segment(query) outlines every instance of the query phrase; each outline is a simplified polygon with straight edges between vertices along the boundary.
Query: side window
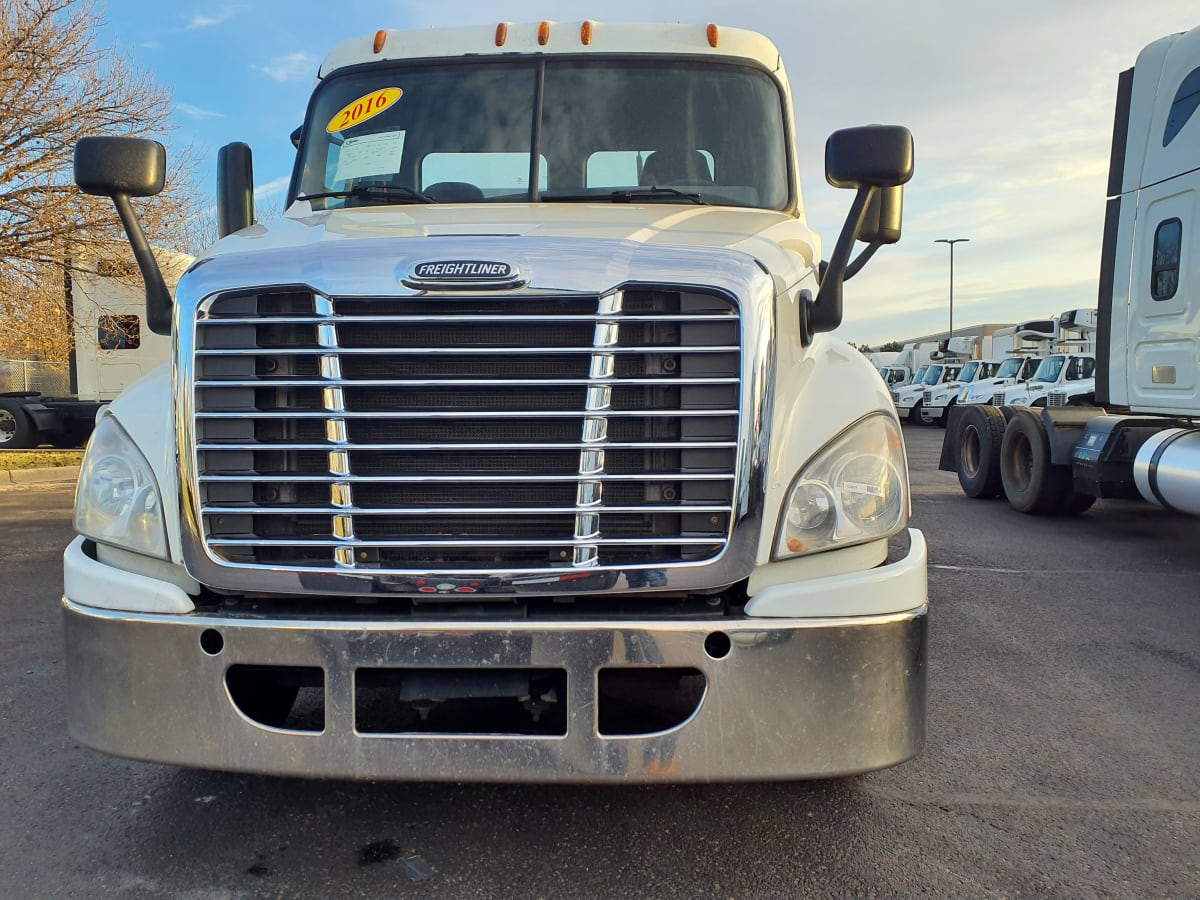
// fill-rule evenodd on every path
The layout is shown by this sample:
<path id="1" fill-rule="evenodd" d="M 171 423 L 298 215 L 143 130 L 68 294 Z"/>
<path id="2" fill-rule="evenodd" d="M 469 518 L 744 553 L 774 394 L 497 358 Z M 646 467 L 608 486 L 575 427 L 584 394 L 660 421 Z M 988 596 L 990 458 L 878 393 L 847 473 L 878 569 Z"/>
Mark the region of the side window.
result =
<path id="1" fill-rule="evenodd" d="M 97 334 L 97 343 L 100 350 L 131 350 L 140 348 L 140 318 L 135 315 L 102 315 L 99 319 Z"/>
<path id="2" fill-rule="evenodd" d="M 1092 378 L 1095 374 L 1096 363 L 1095 359 L 1089 358 L 1084 358 L 1082 361 L 1082 378 Z"/>
<path id="3" fill-rule="evenodd" d="M 1168 117 L 1164 132 L 1162 146 L 1166 147 L 1182 129 L 1195 111 L 1200 105 L 1200 67 L 1190 73 L 1182 82 L 1173 102 Z"/>
<path id="4" fill-rule="evenodd" d="M 1162 301 L 1172 299 L 1177 292 L 1182 240 L 1182 224 L 1179 218 L 1171 218 L 1160 223 L 1155 232 L 1151 278 L 1151 295 L 1153 300 Z"/>
<path id="5" fill-rule="evenodd" d="M 1066 375 L 1066 380 L 1079 380 L 1084 377 L 1082 373 L 1082 359 L 1077 357 L 1072 359 L 1068 367 Z"/>

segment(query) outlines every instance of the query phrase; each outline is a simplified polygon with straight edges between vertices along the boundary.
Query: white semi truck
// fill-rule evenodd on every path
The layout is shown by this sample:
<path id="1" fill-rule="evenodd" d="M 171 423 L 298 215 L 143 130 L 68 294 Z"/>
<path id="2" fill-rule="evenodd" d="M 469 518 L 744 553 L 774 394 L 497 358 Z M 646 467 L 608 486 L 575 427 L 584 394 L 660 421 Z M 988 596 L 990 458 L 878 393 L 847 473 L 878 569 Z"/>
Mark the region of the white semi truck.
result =
<path id="1" fill-rule="evenodd" d="M 64 604 L 70 730 L 81 742 L 112 753 L 175 764 L 285 774 L 365 778 L 567 781 L 761 779 L 844 775 L 898 764 L 919 750 L 925 725 L 926 551 L 920 532 L 905 529 L 911 503 L 902 435 L 886 387 L 862 353 L 827 334 L 840 323 L 842 284 L 878 246 L 900 238 L 900 186 L 912 175 L 912 136 L 895 125 L 837 131 L 826 144 L 826 178 L 855 197 L 827 264 L 802 215 L 790 95 L 778 51 L 764 36 L 719 26 L 541 23 L 407 33 L 387 30 L 339 45 L 322 64 L 304 123 L 283 221 L 254 224 L 249 148 L 231 144 L 218 159 L 221 239 L 182 276 L 173 304 L 159 278 L 129 200 L 162 188 L 164 149 L 142 139 L 86 138 L 76 147 L 75 177 L 82 190 L 112 196 L 146 276 L 150 327 L 175 339 L 174 361 L 118 398 L 101 418 L 82 466 L 76 505 L 77 538 L 66 551 Z"/>
<path id="2" fill-rule="evenodd" d="M 1044 408 L 984 405 L 958 408 L 942 446 L 941 468 L 956 472 L 967 495 L 987 498 L 1003 492 L 1013 507 L 1027 513 L 1075 513 L 1085 510 L 1098 498 L 1142 498 L 1170 509 L 1200 515 L 1200 310 L 1200 274 L 1197 270 L 1196 230 L 1200 222 L 1200 32 L 1200 28 L 1150 43 L 1119 79 L 1098 294 L 1093 405 L 1068 405 L 1066 393 Z M 1067 322 L 1091 331 L 1086 316 Z M 1088 356 L 1081 354 L 1080 384 Z M 1064 353 L 1061 371 L 1065 378 L 1069 360 Z"/>

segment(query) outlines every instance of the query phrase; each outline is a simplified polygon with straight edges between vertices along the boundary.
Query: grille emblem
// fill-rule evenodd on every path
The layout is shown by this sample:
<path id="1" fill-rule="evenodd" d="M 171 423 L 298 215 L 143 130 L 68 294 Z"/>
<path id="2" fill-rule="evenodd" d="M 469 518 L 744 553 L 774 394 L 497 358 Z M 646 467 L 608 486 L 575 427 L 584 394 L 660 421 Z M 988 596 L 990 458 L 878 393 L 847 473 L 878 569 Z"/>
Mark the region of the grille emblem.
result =
<path id="1" fill-rule="evenodd" d="M 407 286 L 415 288 L 436 289 L 465 289 L 509 287 L 525 284 L 517 267 L 508 262 L 481 260 L 433 260 L 416 263 L 401 281 Z"/>

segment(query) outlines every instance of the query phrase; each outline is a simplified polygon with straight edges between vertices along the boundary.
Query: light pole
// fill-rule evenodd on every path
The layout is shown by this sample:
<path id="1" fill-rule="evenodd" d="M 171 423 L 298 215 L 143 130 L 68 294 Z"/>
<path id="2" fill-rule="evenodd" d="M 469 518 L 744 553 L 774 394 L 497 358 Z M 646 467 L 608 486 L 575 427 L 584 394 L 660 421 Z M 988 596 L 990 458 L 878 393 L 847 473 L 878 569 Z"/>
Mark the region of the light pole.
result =
<path id="1" fill-rule="evenodd" d="M 949 245 L 950 253 L 950 268 L 949 297 L 950 301 L 949 310 L 949 326 L 948 338 L 953 336 L 953 309 L 954 287 L 954 244 L 961 242 L 968 242 L 970 238 L 955 238 L 953 239 L 936 239 L 934 243 L 943 243 Z"/>

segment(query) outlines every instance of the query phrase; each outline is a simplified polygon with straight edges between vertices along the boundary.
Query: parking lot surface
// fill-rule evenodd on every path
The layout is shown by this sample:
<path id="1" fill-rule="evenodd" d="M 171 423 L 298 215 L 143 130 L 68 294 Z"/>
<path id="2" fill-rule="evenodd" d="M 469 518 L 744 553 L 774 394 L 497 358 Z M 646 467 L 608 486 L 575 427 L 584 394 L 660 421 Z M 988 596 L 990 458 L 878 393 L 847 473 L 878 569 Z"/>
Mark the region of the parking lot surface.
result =
<path id="1" fill-rule="evenodd" d="M 0 489 L 0 797 L 0 897 L 550 897 L 1041 896 L 1196 897 L 1200 888 L 1200 522 L 1134 503 L 1101 502 L 1077 520 L 1035 519 L 1011 511 L 1003 501 L 973 501 L 961 495 L 954 475 L 935 470 L 942 430 L 905 426 L 915 495 L 913 524 L 925 531 L 930 547 L 931 646 L 928 743 L 920 757 L 896 769 L 842 781 L 654 788 L 442 785 L 305 781 L 188 771 L 109 758 L 74 743 L 66 733 L 60 614 L 60 552 L 71 537 L 69 489 L 62 487 Z"/>

